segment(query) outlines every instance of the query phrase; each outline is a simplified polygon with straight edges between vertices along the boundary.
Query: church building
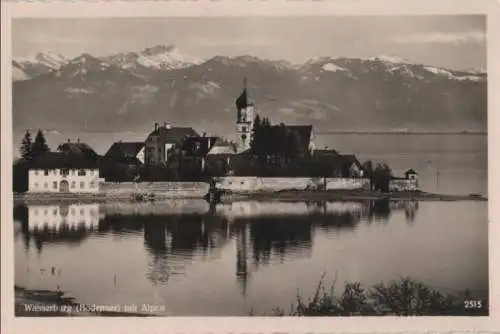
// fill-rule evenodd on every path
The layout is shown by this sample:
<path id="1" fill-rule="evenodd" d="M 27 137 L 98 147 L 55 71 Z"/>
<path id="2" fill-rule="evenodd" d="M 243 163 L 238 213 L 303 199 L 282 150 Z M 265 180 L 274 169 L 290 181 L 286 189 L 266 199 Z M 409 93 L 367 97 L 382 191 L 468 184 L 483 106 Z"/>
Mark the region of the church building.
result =
<path id="1" fill-rule="evenodd" d="M 237 109 L 236 132 L 237 137 L 236 141 L 237 145 L 237 153 L 243 152 L 249 149 L 252 137 L 254 117 L 254 106 L 253 102 L 249 99 L 246 82 L 246 77 L 244 80 L 244 88 L 242 94 L 237 98 L 235 103 Z"/>

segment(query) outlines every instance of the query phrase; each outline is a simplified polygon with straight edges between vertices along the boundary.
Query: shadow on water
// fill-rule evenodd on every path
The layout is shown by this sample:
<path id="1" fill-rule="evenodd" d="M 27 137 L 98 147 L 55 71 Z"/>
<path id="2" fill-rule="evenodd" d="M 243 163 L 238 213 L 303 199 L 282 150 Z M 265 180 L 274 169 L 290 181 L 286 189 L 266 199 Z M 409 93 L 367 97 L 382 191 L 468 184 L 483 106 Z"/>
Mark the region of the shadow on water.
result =
<path id="1" fill-rule="evenodd" d="M 137 205 L 133 204 L 111 208 L 103 204 L 92 204 L 15 206 L 14 219 L 19 225 L 27 252 L 33 244 L 38 253 L 42 253 L 43 248 L 52 244 L 80 245 L 89 237 L 103 238 L 109 235 L 121 237 L 142 235 L 145 248 L 150 258 L 146 277 L 154 284 L 166 284 L 171 277 L 184 274 L 187 265 L 197 258 L 203 259 L 227 245 L 230 240 L 234 240 L 236 247 L 236 276 L 245 294 L 248 278 L 261 266 L 288 261 L 294 258 L 310 256 L 315 233 L 321 231 L 334 235 L 348 231 L 355 232 L 358 224 L 387 223 L 394 212 L 404 211 L 407 223 L 412 225 L 418 208 L 418 202 L 408 201 L 394 202 L 380 201 L 341 202 L 237 202 L 208 207 L 202 206 L 183 214 L 182 206 L 176 205 L 176 210 L 166 209 L 164 203 L 155 208 L 147 204 Z"/>

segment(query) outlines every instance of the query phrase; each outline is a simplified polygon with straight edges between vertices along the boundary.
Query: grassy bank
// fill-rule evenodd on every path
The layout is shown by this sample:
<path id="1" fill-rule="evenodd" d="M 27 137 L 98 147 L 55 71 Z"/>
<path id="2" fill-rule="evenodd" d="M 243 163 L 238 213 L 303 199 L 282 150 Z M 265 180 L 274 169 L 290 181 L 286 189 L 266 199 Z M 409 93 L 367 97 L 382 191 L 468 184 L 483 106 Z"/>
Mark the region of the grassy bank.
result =
<path id="1" fill-rule="evenodd" d="M 306 300 L 299 294 L 291 306 L 291 310 L 287 312 L 281 308 L 276 308 L 271 315 L 276 316 L 489 316 L 489 309 L 487 300 L 482 300 L 478 306 L 478 299 L 471 296 L 469 292 L 465 291 L 462 296 L 441 293 L 430 288 L 418 281 L 408 278 L 404 278 L 385 284 L 378 284 L 364 288 L 360 283 L 346 283 L 343 290 L 338 292 L 335 289 L 335 281 L 328 289 L 324 285 L 324 275 L 317 286 L 313 296 Z"/>

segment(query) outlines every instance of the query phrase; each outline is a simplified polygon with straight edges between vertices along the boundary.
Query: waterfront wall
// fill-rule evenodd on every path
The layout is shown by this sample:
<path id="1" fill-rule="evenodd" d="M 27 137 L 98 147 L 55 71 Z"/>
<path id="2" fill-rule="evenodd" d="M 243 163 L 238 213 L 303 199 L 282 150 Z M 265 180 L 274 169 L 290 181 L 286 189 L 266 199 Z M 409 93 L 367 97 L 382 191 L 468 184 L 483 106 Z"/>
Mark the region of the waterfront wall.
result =
<path id="1" fill-rule="evenodd" d="M 414 191 L 419 190 L 418 180 L 414 179 L 394 179 L 389 181 L 389 191 L 393 192 L 404 191 Z"/>
<path id="2" fill-rule="evenodd" d="M 147 194 L 152 193 L 158 196 L 177 198 L 175 197 L 202 197 L 209 191 L 209 184 L 201 182 L 140 182 L 136 183 L 132 182 L 121 182 L 119 183 L 105 182 L 100 185 L 100 192 L 104 194 L 108 197 L 118 198 L 123 197 L 129 197 L 135 193 L 143 193 Z"/>
<path id="3" fill-rule="evenodd" d="M 287 178 L 283 177 L 279 178 L 253 177 L 232 177 L 223 177 L 218 179 L 216 186 L 219 189 L 244 192 L 249 191 L 272 191 L 293 190 L 320 189 L 326 187 L 327 190 L 342 190 L 365 189 L 370 189 L 370 179 L 352 178 Z"/>

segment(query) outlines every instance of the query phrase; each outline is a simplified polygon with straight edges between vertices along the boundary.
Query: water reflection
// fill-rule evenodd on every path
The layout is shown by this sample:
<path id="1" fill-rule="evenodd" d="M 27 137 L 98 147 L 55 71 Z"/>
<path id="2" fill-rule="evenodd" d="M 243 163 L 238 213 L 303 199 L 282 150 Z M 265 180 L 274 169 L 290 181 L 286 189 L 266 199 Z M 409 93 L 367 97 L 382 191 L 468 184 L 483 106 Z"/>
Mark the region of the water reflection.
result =
<path id="1" fill-rule="evenodd" d="M 20 230 L 27 252 L 33 243 L 41 255 L 43 248 L 55 244 L 80 244 L 90 237 L 103 238 L 112 236 L 123 237 L 141 235 L 148 260 L 145 276 L 153 285 L 165 285 L 173 277 L 185 275 L 191 262 L 209 260 L 225 247 L 235 247 L 235 274 L 244 295 L 253 272 L 257 271 L 260 267 L 311 256 L 315 233 L 325 233 L 334 240 L 342 233 L 355 233 L 359 224 L 387 223 L 391 214 L 404 211 L 407 223 L 414 222 L 418 206 L 418 202 L 406 201 L 397 202 L 381 201 L 326 202 L 233 202 L 211 206 L 203 201 L 171 202 L 111 205 L 103 204 L 44 205 L 18 206 L 14 207 L 14 218 L 21 225 Z"/>

